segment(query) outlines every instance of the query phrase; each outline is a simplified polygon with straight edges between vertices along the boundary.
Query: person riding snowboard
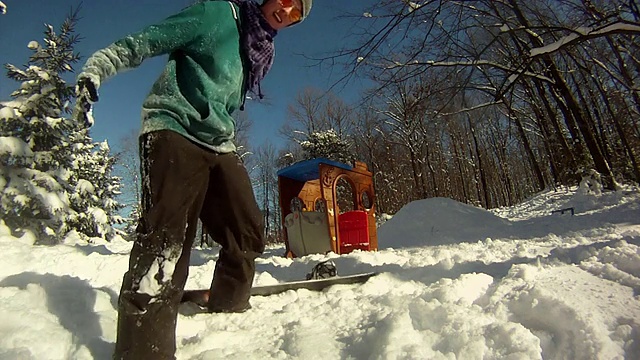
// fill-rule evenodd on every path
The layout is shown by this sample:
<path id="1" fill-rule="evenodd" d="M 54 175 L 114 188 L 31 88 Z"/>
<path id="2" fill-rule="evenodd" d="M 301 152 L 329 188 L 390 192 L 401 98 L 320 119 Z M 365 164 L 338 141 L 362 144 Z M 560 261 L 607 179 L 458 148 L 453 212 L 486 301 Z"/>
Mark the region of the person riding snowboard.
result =
<path id="1" fill-rule="evenodd" d="M 235 125 L 232 113 L 243 106 L 247 90 L 261 94 L 260 82 L 270 69 L 274 56 L 274 38 L 279 30 L 301 22 L 308 16 L 312 6 L 312 0 L 266 0 L 260 5 L 250 0 L 205 1 L 191 6 L 159 23 L 127 36 L 90 56 L 77 79 L 78 111 L 89 111 L 91 103 L 98 101 L 98 89 L 104 81 L 126 69 L 138 67 L 146 58 L 169 54 L 168 62 L 143 103 L 140 148 L 142 183 L 141 215 L 127 270 L 124 276 L 118 302 L 117 338 L 113 358 L 118 359 L 175 359 L 175 332 L 178 308 L 188 274 L 190 252 L 199 218 L 212 238 L 222 246 L 210 290 L 212 294 L 207 304 L 209 312 L 243 312 L 250 308 L 249 298 L 255 269 L 255 260 L 264 250 L 262 214 L 256 202 L 249 177 L 234 145 Z"/>

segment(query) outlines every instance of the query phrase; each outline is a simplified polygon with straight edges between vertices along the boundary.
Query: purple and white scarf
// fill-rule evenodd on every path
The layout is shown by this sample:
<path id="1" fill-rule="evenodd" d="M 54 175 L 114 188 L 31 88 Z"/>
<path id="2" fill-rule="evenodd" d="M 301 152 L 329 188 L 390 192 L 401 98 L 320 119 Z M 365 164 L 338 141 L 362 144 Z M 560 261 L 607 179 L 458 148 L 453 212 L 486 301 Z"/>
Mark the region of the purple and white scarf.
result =
<path id="1" fill-rule="evenodd" d="M 247 91 L 257 92 L 258 96 L 262 99 L 263 95 L 260 88 L 260 83 L 271 68 L 275 54 L 275 50 L 273 38 L 277 35 L 277 31 L 270 26 L 264 16 L 259 6 L 256 2 L 249 0 L 228 0 L 240 7 L 241 25 L 242 23 L 241 35 L 241 46 L 244 51 L 250 67 L 245 86 Z"/>

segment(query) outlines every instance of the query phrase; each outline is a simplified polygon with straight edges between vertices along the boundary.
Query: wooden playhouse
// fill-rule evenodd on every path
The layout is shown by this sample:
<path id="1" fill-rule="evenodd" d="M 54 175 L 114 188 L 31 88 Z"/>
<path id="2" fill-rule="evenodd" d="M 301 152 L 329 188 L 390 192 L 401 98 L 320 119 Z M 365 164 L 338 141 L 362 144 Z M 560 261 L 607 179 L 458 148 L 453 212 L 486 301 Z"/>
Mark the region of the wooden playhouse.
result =
<path id="1" fill-rule="evenodd" d="M 296 163 L 278 171 L 278 178 L 282 219 L 286 248 L 286 256 L 291 257 L 300 257 L 308 254 L 334 252 L 338 254 L 345 254 L 357 249 L 369 251 L 377 250 L 377 238 L 372 173 L 368 171 L 366 164 L 356 161 L 354 167 L 324 158 L 317 158 Z"/>

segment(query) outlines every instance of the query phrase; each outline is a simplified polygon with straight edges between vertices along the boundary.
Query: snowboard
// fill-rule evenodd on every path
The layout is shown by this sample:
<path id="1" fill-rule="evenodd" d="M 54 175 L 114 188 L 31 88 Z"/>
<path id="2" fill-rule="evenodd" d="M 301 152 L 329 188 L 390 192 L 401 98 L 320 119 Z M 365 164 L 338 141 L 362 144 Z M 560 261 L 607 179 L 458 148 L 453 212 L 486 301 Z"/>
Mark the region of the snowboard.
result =
<path id="1" fill-rule="evenodd" d="M 306 289 L 313 291 L 321 291 L 326 288 L 334 285 L 345 284 L 356 284 L 363 283 L 372 277 L 378 274 L 377 272 L 371 272 L 345 276 L 337 276 L 326 278 L 287 282 L 270 285 L 256 286 L 251 289 L 251 296 L 268 296 L 281 293 L 290 290 Z M 181 302 L 193 302 L 201 306 L 205 306 L 210 294 L 208 289 L 199 289 L 195 290 L 185 290 Z"/>

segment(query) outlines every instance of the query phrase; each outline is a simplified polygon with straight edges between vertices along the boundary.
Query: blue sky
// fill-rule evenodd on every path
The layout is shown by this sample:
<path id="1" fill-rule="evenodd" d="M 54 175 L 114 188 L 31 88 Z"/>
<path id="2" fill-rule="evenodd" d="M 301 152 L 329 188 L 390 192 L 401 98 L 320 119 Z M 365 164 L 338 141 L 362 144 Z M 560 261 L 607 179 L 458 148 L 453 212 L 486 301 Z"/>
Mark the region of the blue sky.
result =
<path id="1" fill-rule="evenodd" d="M 336 19 L 338 15 L 349 13 L 361 14 L 373 0 L 316 0 L 309 18 L 299 25 L 288 29 L 281 30 L 276 38 L 276 59 L 273 67 L 262 85 L 263 92 L 269 99 L 269 105 L 247 102 L 247 111 L 254 124 L 251 135 L 252 145 L 256 146 L 268 140 L 278 145 L 282 140 L 277 132 L 287 117 L 287 106 L 293 102 L 296 95 L 306 87 L 313 87 L 325 90 L 336 80 L 343 70 L 341 65 L 331 68 L 327 66 L 318 67 L 302 56 L 317 57 L 327 52 L 336 50 L 345 45 L 345 39 L 351 28 L 349 21 Z M 83 2 L 77 32 L 84 38 L 75 49 L 85 58 L 94 52 L 127 35 L 155 22 L 159 21 L 191 4 L 193 0 L 122 0 L 100 1 L 90 0 Z M 122 137 L 139 130 L 141 105 L 151 86 L 163 68 L 166 58 L 158 57 L 146 61 L 138 68 L 118 75 L 102 85 L 100 92 L 100 102 L 95 105 L 94 112 L 96 123 L 91 132 L 95 141 L 108 139 L 112 149 L 117 151 L 118 142 Z M 57 29 L 71 9 L 82 2 L 75 0 L 3 0 L 8 8 L 7 15 L 0 15 L 0 64 L 10 63 L 19 66 L 26 62 L 30 53 L 26 46 L 30 40 L 41 40 L 45 23 L 51 24 Z M 5 70 L 0 78 L 0 101 L 10 99 L 9 95 L 19 84 L 7 78 Z M 356 99 L 359 85 L 355 83 L 337 94 L 347 101 Z"/>

